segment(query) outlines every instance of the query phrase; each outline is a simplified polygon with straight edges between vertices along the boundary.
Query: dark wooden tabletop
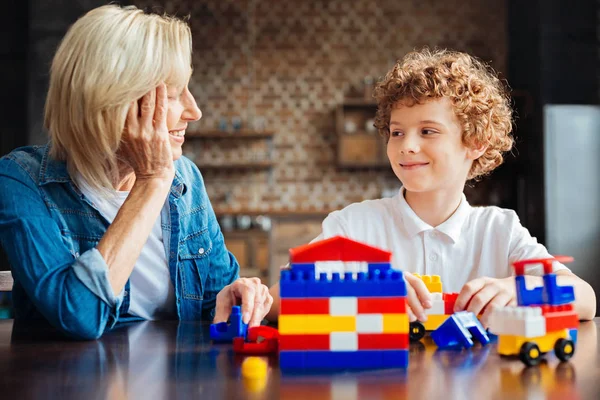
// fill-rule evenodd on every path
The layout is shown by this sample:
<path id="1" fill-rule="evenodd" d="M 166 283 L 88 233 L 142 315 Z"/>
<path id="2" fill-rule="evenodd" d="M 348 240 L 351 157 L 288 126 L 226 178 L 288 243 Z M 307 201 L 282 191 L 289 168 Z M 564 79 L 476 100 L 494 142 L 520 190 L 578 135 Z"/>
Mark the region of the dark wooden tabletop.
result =
<path id="1" fill-rule="evenodd" d="M 309 400 L 332 399 L 402 399 L 406 398 L 483 399 L 600 399 L 600 369 L 598 343 L 598 330 L 600 323 L 598 319 L 580 325 L 576 354 L 569 363 L 559 364 L 553 355 L 548 356 L 548 362 L 534 368 L 524 368 L 520 361 L 499 358 L 494 344 L 463 351 L 438 350 L 430 340 L 411 345 L 409 369 L 316 374 L 280 372 L 276 357 L 269 359 L 268 375 L 264 383 L 251 385 L 240 373 L 242 357 L 233 354 L 230 345 L 210 345 L 207 324 L 170 321 L 133 323 L 106 333 L 100 340 L 79 342 L 66 340 L 46 328 L 0 319 L 0 398 L 11 399 L 49 398 L 72 399 L 160 399 L 197 398 L 208 399 L 231 398 L 272 399 L 276 398 Z"/>

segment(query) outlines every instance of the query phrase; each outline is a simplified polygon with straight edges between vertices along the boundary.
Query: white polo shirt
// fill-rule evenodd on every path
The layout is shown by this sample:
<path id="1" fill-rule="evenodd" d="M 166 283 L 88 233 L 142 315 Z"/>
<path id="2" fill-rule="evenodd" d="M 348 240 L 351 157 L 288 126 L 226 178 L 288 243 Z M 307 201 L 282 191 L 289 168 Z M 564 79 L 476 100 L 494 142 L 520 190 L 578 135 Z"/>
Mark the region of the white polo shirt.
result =
<path id="1" fill-rule="evenodd" d="M 513 275 L 511 263 L 523 259 L 551 257 L 546 248 L 530 235 L 528 230 L 521 225 L 515 211 L 492 206 L 484 207 L 471 207 L 463 194 L 460 205 L 450 218 L 435 228 L 419 218 L 407 203 L 401 189 L 397 195 L 391 198 L 364 201 L 350 205 L 341 210 L 333 212 L 322 222 L 322 234 L 313 241 L 340 235 L 393 252 L 392 262 L 393 268 L 419 274 L 440 275 L 444 292 L 459 292 L 466 282 L 479 277 L 504 278 Z M 526 270 L 527 274 L 543 276 L 543 266 L 531 265 Z M 567 269 L 563 264 L 555 263 L 554 270 Z"/>

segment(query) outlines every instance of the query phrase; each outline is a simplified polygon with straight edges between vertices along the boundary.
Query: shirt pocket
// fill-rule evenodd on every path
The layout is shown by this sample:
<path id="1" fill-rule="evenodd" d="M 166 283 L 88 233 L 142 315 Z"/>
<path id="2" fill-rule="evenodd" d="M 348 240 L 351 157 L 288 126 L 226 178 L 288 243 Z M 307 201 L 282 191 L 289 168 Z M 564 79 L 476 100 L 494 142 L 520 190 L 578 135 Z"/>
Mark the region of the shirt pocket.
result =
<path id="1" fill-rule="evenodd" d="M 212 249 L 212 244 L 208 229 L 204 229 L 184 237 L 179 243 L 179 265 L 178 265 L 182 286 L 182 294 L 185 299 L 198 300 L 203 300 L 204 285 L 207 277 L 210 263 L 210 256 Z"/>

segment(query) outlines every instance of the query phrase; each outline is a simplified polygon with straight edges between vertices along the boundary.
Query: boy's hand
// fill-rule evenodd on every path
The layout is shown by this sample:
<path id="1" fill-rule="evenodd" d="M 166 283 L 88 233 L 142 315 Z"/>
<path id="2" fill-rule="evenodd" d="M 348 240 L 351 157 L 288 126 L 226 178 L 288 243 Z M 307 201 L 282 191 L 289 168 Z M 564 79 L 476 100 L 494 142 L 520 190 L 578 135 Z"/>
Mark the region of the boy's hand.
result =
<path id="1" fill-rule="evenodd" d="M 454 311 L 456 312 L 465 310 L 473 313 L 477 316 L 484 312 L 481 320 L 482 324 L 487 327 L 490 315 L 494 309 L 503 307 L 509 305 L 514 305 L 516 302 L 516 293 L 514 277 L 510 277 L 501 279 L 482 277 L 473 280 L 465 284 L 455 302 Z"/>
<path id="2" fill-rule="evenodd" d="M 424 282 L 419 278 L 410 273 L 405 272 L 404 276 L 407 283 L 408 305 L 409 307 L 407 311 L 411 322 L 414 322 L 415 320 L 426 321 L 427 317 L 424 310 L 432 307 L 431 295 Z"/>

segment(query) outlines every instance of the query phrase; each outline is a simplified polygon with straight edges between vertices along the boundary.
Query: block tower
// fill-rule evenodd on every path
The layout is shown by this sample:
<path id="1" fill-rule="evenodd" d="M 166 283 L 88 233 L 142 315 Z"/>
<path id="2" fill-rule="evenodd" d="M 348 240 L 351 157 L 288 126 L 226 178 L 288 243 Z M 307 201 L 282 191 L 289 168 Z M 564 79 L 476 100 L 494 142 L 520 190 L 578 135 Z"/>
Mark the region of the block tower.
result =
<path id="1" fill-rule="evenodd" d="M 282 271 L 280 283 L 281 310 L 279 320 L 280 348 L 280 368 L 285 369 L 356 369 L 379 368 L 406 368 L 408 364 L 409 322 L 406 310 L 407 290 L 402 272 L 390 269 L 391 253 L 344 237 L 339 236 L 298 247 L 290 250 L 290 270 Z M 368 272 L 333 274 L 330 279 L 325 272 L 316 276 L 314 263 L 319 261 L 368 262 Z"/>

